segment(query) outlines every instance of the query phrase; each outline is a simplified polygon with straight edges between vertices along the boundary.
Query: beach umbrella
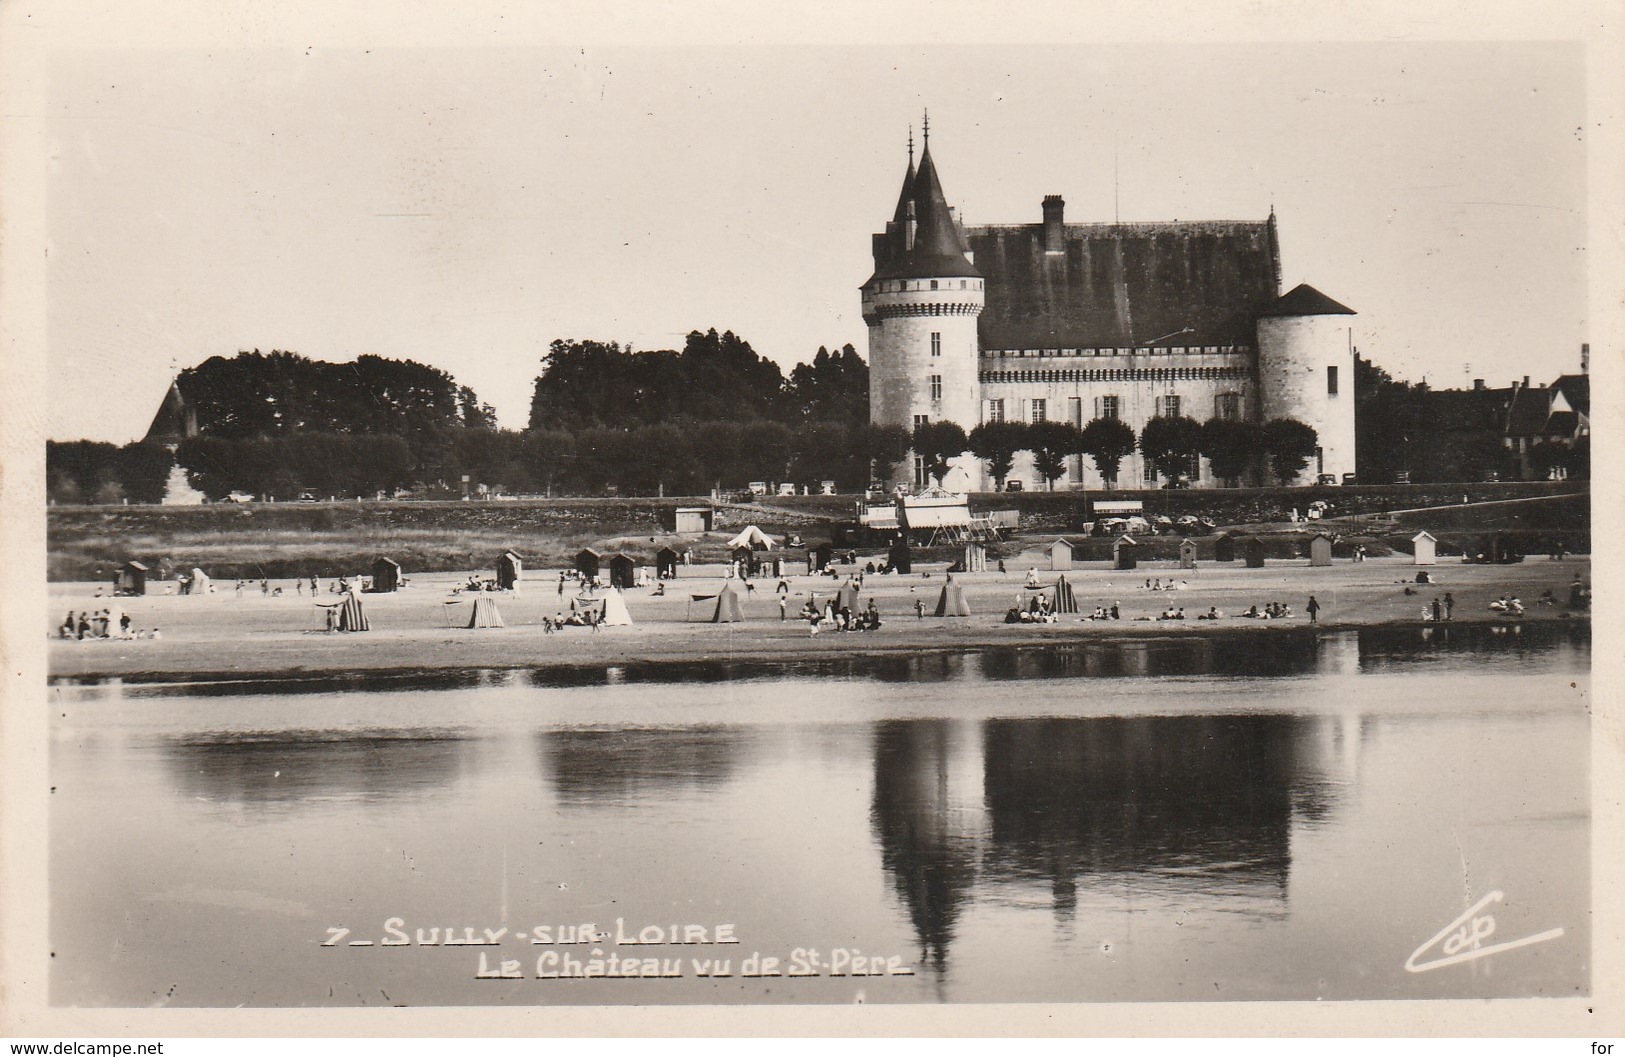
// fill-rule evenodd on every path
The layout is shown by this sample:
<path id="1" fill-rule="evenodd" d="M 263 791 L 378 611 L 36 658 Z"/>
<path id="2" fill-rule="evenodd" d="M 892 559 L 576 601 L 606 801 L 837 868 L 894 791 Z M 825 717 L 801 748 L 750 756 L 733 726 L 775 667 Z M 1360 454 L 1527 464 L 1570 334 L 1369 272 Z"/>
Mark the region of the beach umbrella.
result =
<path id="1" fill-rule="evenodd" d="M 1055 593 L 1052 608 L 1055 613 L 1079 613 L 1079 607 L 1071 586 L 1063 574 L 1057 580 L 1055 586 Z"/>
<path id="2" fill-rule="evenodd" d="M 498 609 L 495 598 L 487 594 L 481 593 L 475 597 L 471 615 L 467 628 L 478 628 L 505 627 L 505 623 Z"/>
<path id="3" fill-rule="evenodd" d="M 962 587 L 949 577 L 940 594 L 934 613 L 936 617 L 949 617 L 970 616 L 971 612 Z"/>

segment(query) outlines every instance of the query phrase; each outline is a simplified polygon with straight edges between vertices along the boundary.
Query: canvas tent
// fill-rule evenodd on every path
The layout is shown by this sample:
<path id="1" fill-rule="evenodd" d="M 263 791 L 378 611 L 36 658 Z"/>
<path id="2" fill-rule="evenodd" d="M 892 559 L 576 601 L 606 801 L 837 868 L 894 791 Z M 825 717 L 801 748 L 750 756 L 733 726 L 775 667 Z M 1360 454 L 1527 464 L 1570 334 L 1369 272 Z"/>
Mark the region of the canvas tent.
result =
<path id="1" fill-rule="evenodd" d="M 844 609 L 855 612 L 859 609 L 859 589 L 853 581 L 849 580 L 840 586 L 832 600 L 832 604 L 837 611 Z"/>
<path id="2" fill-rule="evenodd" d="M 365 615 L 362 602 L 354 591 L 345 596 L 339 608 L 338 623 L 337 627 L 340 632 L 358 632 L 371 630 Z"/>
<path id="3" fill-rule="evenodd" d="M 600 570 L 602 557 L 600 553 L 590 548 L 584 548 L 575 555 L 574 568 L 583 578 L 592 579 L 597 577 Z"/>
<path id="4" fill-rule="evenodd" d="M 1072 587 L 1063 574 L 1056 581 L 1052 606 L 1053 611 L 1057 613 L 1078 613 L 1079 609 Z"/>
<path id="5" fill-rule="evenodd" d="M 635 558 L 622 552 L 618 552 L 609 556 L 607 563 L 609 570 L 609 581 L 612 587 L 620 589 L 626 589 L 634 586 L 637 569 L 640 563 Z"/>
<path id="6" fill-rule="evenodd" d="M 208 594 L 211 586 L 211 579 L 201 568 L 195 567 L 190 570 L 190 578 L 186 593 L 195 594 Z"/>
<path id="7" fill-rule="evenodd" d="M 602 616 L 600 622 L 602 626 L 612 627 L 621 626 L 631 626 L 634 622 L 631 617 L 623 597 L 619 590 L 612 590 L 603 598 Z"/>
<path id="8" fill-rule="evenodd" d="M 987 567 L 987 548 L 981 541 L 966 541 L 962 563 L 965 572 L 985 572 Z"/>
<path id="9" fill-rule="evenodd" d="M 498 609 L 495 598 L 485 593 L 480 593 L 475 596 L 472 612 L 467 627 L 472 629 L 479 628 L 506 627 Z"/>
<path id="10" fill-rule="evenodd" d="M 949 576 L 941 591 L 934 612 L 936 617 L 949 617 L 970 616 L 971 612 L 962 587 Z"/>
<path id="11" fill-rule="evenodd" d="M 829 564 L 833 551 L 833 544 L 827 540 L 808 540 L 806 549 L 808 574 L 815 574 L 822 571 Z"/>
<path id="12" fill-rule="evenodd" d="M 393 560 L 386 557 L 380 557 L 372 564 L 372 576 L 371 591 L 375 593 L 395 592 L 400 587 L 401 567 Z"/>
<path id="13" fill-rule="evenodd" d="M 771 550 L 774 546 L 774 542 L 753 523 L 747 527 L 726 544 L 730 550 L 747 547 L 753 550 Z"/>
<path id="14" fill-rule="evenodd" d="M 659 579 L 676 578 L 680 561 L 680 556 L 676 550 L 668 545 L 659 549 L 655 555 L 656 576 Z"/>
<path id="15" fill-rule="evenodd" d="M 131 560 L 127 562 L 120 568 L 115 586 L 115 594 L 142 596 L 146 594 L 146 581 L 149 568 L 140 562 Z"/>
<path id="16" fill-rule="evenodd" d="M 510 550 L 504 552 L 496 561 L 496 582 L 499 589 L 512 591 L 516 594 L 519 592 L 524 560 L 515 552 Z"/>
<path id="17" fill-rule="evenodd" d="M 716 598 L 716 606 L 710 621 L 716 623 L 739 622 L 744 620 L 739 590 L 731 583 L 725 583 Z"/>
<path id="18" fill-rule="evenodd" d="M 1419 566 L 1436 564 L 1437 558 L 1437 539 L 1425 530 L 1412 537 L 1414 551 L 1413 564 Z"/>

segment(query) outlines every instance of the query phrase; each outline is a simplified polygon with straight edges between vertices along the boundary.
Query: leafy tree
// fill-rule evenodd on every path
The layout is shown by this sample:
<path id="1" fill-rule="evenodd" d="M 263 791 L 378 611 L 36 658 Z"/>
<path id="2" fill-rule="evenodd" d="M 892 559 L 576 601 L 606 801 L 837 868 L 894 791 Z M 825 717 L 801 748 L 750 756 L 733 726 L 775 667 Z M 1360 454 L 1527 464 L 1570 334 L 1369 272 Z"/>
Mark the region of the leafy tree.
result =
<path id="1" fill-rule="evenodd" d="M 171 453 L 163 444 L 136 442 L 120 448 L 118 454 L 118 478 L 124 492 L 133 502 L 154 504 L 162 502 L 170 473 L 175 463 Z"/>
<path id="2" fill-rule="evenodd" d="M 1202 425 L 1199 440 L 1200 453 L 1208 458 L 1214 475 L 1227 483 L 1233 483 L 1245 473 L 1260 453 L 1262 440 L 1260 428 L 1254 423 L 1236 419 L 1216 418 L 1210 419 Z"/>
<path id="3" fill-rule="evenodd" d="M 1185 416 L 1158 416 L 1147 422 L 1140 435 L 1139 446 L 1142 455 L 1171 483 L 1185 477 L 1201 449 L 1201 427 L 1195 420 Z"/>
<path id="4" fill-rule="evenodd" d="M 1590 451 L 1590 441 L 1589 434 L 1578 438 L 1568 453 L 1565 462 L 1565 468 L 1570 479 L 1578 480 L 1589 479 L 1591 466 Z"/>
<path id="5" fill-rule="evenodd" d="M 1090 456 L 1103 480 L 1109 484 L 1115 484 L 1122 459 L 1133 452 L 1136 447 L 1136 438 L 1132 429 L 1118 418 L 1095 418 L 1082 429 L 1082 451 Z"/>
<path id="6" fill-rule="evenodd" d="M 963 428 L 954 422 L 945 421 L 929 422 L 915 427 L 911 436 L 911 447 L 915 454 L 924 460 L 926 471 L 940 488 L 950 466 L 950 461 L 969 450 L 969 440 Z"/>
<path id="7" fill-rule="evenodd" d="M 997 489 L 1002 491 L 1013 466 L 1015 454 L 1029 447 L 1028 424 L 1016 421 L 983 422 L 970 431 L 968 436 L 969 448 L 977 457 L 987 461 L 990 475 L 994 478 Z"/>
<path id="8" fill-rule="evenodd" d="M 911 440 L 909 431 L 900 426 L 869 424 L 858 428 L 853 432 L 859 443 L 865 467 L 865 486 L 883 475 L 887 470 L 905 459 Z"/>
<path id="9" fill-rule="evenodd" d="M 1043 421 L 1026 426 L 1028 449 L 1032 451 L 1035 470 L 1044 478 L 1049 489 L 1053 490 L 1054 482 L 1065 473 L 1066 459 L 1073 455 L 1081 455 L 1084 451 L 1084 437 L 1082 431 L 1069 423 L 1054 421 Z"/>
<path id="10" fill-rule="evenodd" d="M 821 345 L 810 364 L 799 364 L 791 370 L 786 391 L 786 403 L 791 417 L 809 424 L 835 423 L 843 425 L 867 423 L 869 415 L 869 367 L 852 346 L 848 343 L 832 354 Z"/>
<path id="11" fill-rule="evenodd" d="M 62 503 L 93 501 L 96 492 L 106 481 L 118 479 L 117 467 L 120 456 L 118 446 L 109 443 L 86 441 L 58 442 L 47 442 L 46 455 L 47 490 L 52 501 Z"/>
<path id="12" fill-rule="evenodd" d="M 575 438 L 571 433 L 559 430 L 534 430 L 525 433 L 520 455 L 528 468 L 532 480 L 538 484 L 550 495 L 555 487 L 568 476 L 574 462 L 575 448 Z"/>
<path id="13" fill-rule="evenodd" d="M 1270 460 L 1274 475 L 1283 485 L 1288 485 L 1301 474 L 1317 447 L 1318 435 L 1312 427 L 1295 419 L 1279 418 L 1266 423 L 1262 429 L 1262 448 Z"/>
<path id="14" fill-rule="evenodd" d="M 1533 477 L 1538 480 L 1549 479 L 1553 471 L 1563 466 L 1569 455 L 1568 446 L 1554 441 L 1540 441 L 1533 445 L 1527 453 L 1528 464 Z"/>

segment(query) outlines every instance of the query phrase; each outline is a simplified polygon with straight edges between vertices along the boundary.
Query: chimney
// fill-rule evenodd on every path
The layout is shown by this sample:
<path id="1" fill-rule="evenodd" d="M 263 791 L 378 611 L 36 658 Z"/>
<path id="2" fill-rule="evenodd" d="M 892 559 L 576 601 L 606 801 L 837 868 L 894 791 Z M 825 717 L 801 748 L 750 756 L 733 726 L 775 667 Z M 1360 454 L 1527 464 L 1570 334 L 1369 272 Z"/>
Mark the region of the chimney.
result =
<path id="1" fill-rule="evenodd" d="M 1530 376 L 1526 375 L 1523 378 L 1522 386 L 1526 389 L 1530 388 Z"/>
<path id="2" fill-rule="evenodd" d="M 1582 374 L 1589 374 L 1589 344 L 1584 342 L 1581 346 L 1580 362 Z"/>
<path id="3" fill-rule="evenodd" d="M 1475 378 L 1473 381 L 1473 389 L 1476 391 L 1483 391 L 1485 388 L 1485 380 L 1481 378 Z"/>
<path id="4" fill-rule="evenodd" d="M 1064 226 L 1063 216 L 1064 210 L 1064 199 L 1059 195 L 1046 195 L 1042 202 L 1042 207 L 1045 250 L 1046 254 L 1065 254 Z"/>

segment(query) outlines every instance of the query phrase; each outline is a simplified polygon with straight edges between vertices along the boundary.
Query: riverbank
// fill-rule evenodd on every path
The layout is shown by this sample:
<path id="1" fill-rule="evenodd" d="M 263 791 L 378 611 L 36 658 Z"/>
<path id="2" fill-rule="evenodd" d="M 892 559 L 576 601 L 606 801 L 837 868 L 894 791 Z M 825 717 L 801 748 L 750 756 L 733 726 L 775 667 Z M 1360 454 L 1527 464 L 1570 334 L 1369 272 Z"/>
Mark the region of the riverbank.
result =
<path id="1" fill-rule="evenodd" d="M 274 581 L 282 596 L 262 594 L 257 583 L 239 593 L 226 581 L 204 596 L 155 595 L 124 600 L 96 596 L 102 584 L 53 584 L 41 632 L 52 637 L 66 613 L 117 605 L 130 614 L 134 629 L 159 629 L 158 638 L 50 641 L 49 668 L 52 678 L 122 678 L 134 681 L 283 678 L 396 671 L 562 667 L 635 661 L 776 660 L 1067 643 L 1102 636 L 1192 635 L 1243 630 L 1263 635 L 1309 626 L 1305 606 L 1312 593 L 1320 603 L 1319 625 L 1326 630 L 1417 623 L 1433 597 L 1454 596 L 1456 624 L 1588 620 L 1588 611 L 1567 608 L 1568 587 L 1577 577 L 1590 584 L 1590 561 L 1535 559 L 1509 566 L 1443 564 L 1430 569 L 1434 585 L 1416 585 L 1409 559 L 1395 557 L 1316 568 L 1297 560 L 1255 569 L 1211 562 L 1189 572 L 1164 562 L 1127 572 L 1097 566 L 1065 572 L 1083 612 L 1065 615 L 1055 624 L 1004 624 L 1004 613 L 1020 598 L 1032 596 L 1021 584 L 1034 561 L 1008 562 L 1009 573 L 956 574 L 974 615 L 961 618 L 930 617 L 945 576 L 940 566 L 907 576 L 867 576 L 864 589 L 885 619 L 877 632 L 812 634 L 794 615 L 808 596 L 826 600 L 841 582 L 827 577 L 791 576 L 786 619 L 782 621 L 773 579 L 760 579 L 743 599 L 743 622 L 711 624 L 712 599 L 723 583 L 721 566 L 695 567 L 667 585 L 664 597 L 642 587 L 624 593 L 634 626 L 544 633 L 543 620 L 569 608 L 575 586 L 559 594 L 556 570 L 530 570 L 519 594 L 496 594 L 506 628 L 469 630 L 470 596 L 451 593 L 467 576 L 421 573 L 398 593 L 362 596 L 372 630 L 354 634 L 325 632 L 325 611 L 314 602 L 334 602 L 338 596 L 298 594 L 292 581 Z M 1291 605 L 1295 616 L 1275 622 L 1233 615 L 1273 601 Z M 1487 607 L 1505 593 L 1519 596 L 1528 608 L 1524 618 L 1509 618 Z M 1117 603 L 1122 620 L 1085 620 L 1095 606 Z M 1154 619 L 1169 606 L 1185 610 L 1183 622 Z M 1194 620 L 1211 606 L 1227 616 L 1215 621 Z M 1180 585 L 1172 591 L 1147 590 L 1150 579 Z M 1040 571 L 1040 582 L 1053 585 L 1059 573 Z M 1558 604 L 1535 604 L 1548 589 Z M 925 605 L 925 618 L 915 616 L 914 602 Z"/>

